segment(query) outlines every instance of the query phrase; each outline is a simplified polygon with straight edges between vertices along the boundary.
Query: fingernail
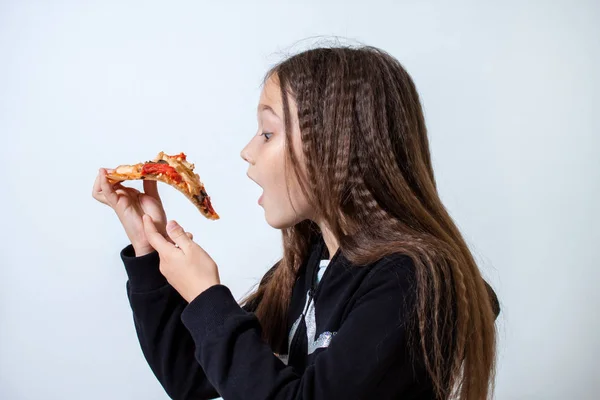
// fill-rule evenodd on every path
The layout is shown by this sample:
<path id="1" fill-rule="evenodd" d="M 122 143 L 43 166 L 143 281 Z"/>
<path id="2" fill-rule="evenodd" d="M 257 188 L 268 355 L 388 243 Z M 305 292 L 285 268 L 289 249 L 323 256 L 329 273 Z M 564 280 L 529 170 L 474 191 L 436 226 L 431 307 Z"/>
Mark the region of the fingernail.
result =
<path id="1" fill-rule="evenodd" d="M 167 231 L 171 231 L 175 229 L 179 226 L 176 221 L 173 220 L 168 222 L 166 227 L 167 229 Z"/>

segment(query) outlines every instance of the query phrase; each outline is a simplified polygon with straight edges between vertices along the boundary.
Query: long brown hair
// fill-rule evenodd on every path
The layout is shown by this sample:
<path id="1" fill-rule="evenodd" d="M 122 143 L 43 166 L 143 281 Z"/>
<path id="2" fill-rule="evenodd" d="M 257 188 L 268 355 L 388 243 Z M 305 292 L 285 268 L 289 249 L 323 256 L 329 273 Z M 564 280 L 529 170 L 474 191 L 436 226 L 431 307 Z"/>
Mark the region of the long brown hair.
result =
<path id="1" fill-rule="evenodd" d="M 337 239 L 343 256 L 355 265 L 366 265 L 392 253 L 402 253 L 410 256 L 415 264 L 417 298 L 413 321 L 422 359 L 439 398 L 484 399 L 493 391 L 496 334 L 494 324 L 496 313 L 485 282 L 465 241 L 439 198 L 434 177 L 425 123 L 419 97 L 412 79 L 397 60 L 382 50 L 371 47 L 324 47 L 302 52 L 283 61 L 268 72 L 264 80 L 272 76 L 278 79 L 283 101 L 286 141 L 286 156 L 309 202 Z M 292 289 L 298 269 L 307 256 L 316 231 L 313 221 L 306 220 L 283 230 L 283 256 L 264 283 L 244 301 L 258 305 L 255 312 L 262 326 L 265 340 L 275 349 L 285 343 L 288 309 Z M 296 104 L 304 157 L 305 175 L 301 169 L 292 147 L 292 129 L 291 100 Z"/>

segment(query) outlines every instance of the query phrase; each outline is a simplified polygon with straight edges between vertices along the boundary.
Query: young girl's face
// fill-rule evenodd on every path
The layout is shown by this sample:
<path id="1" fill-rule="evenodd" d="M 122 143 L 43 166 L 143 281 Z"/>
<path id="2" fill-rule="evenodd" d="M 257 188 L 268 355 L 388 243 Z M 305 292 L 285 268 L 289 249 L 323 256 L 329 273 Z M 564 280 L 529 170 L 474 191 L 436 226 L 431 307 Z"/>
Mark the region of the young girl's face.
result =
<path id="1" fill-rule="evenodd" d="M 249 163 L 247 175 L 263 189 L 263 193 L 258 202 L 263 207 L 267 223 L 273 227 L 279 229 L 290 227 L 306 219 L 311 219 L 310 207 L 307 200 L 303 195 L 290 163 L 288 163 L 289 173 L 289 180 L 286 184 L 285 161 L 285 136 L 283 116 L 283 105 L 277 76 L 273 75 L 266 81 L 261 94 L 257 111 L 258 125 L 258 131 L 241 152 L 241 157 Z M 301 174 L 304 173 L 302 147 L 295 103 L 290 99 L 290 111 L 292 118 L 292 136 L 294 152 L 301 165 Z"/>

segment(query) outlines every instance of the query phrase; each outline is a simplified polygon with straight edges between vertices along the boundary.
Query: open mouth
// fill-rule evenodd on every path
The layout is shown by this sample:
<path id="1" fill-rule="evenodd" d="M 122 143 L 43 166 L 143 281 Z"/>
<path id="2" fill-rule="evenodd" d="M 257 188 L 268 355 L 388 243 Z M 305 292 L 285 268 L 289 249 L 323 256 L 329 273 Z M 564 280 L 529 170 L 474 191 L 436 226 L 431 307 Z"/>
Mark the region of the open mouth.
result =
<path id="1" fill-rule="evenodd" d="M 248 178 L 257 184 L 258 186 L 262 188 L 262 186 L 253 178 L 247 173 Z M 259 196 L 258 203 L 259 205 L 262 204 L 263 199 L 264 195 L 264 189 L 263 192 L 260 197 Z"/>

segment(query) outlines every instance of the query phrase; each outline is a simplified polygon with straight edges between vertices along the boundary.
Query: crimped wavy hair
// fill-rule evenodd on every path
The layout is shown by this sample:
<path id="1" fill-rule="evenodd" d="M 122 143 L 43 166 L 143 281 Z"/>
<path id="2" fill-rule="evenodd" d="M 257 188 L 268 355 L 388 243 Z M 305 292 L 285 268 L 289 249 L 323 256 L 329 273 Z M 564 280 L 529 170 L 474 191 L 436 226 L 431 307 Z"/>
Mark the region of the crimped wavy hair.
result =
<path id="1" fill-rule="evenodd" d="M 437 191 L 422 108 L 416 88 L 410 76 L 396 59 L 380 49 L 369 47 L 341 47 L 337 46 L 307 50 L 288 58 L 271 69 L 264 79 L 275 76 L 279 81 L 283 104 L 286 140 L 286 156 L 303 192 L 321 220 L 325 221 L 337 239 L 343 256 L 356 265 L 366 265 L 392 253 L 403 253 L 411 257 L 416 267 L 417 299 L 412 322 L 420 354 L 439 398 L 484 399 L 493 391 L 495 365 L 497 300 L 483 279 L 468 246 L 441 201 Z M 265 340 L 276 350 L 286 341 L 287 312 L 297 271 L 309 252 L 309 246 L 315 236 L 314 222 L 307 220 L 283 230 L 283 257 L 270 272 L 264 282 L 243 302 L 257 304 L 255 312 L 261 324 Z M 292 100 L 296 104 L 306 171 L 303 175 L 292 145 L 292 118 L 290 107 Z"/>

